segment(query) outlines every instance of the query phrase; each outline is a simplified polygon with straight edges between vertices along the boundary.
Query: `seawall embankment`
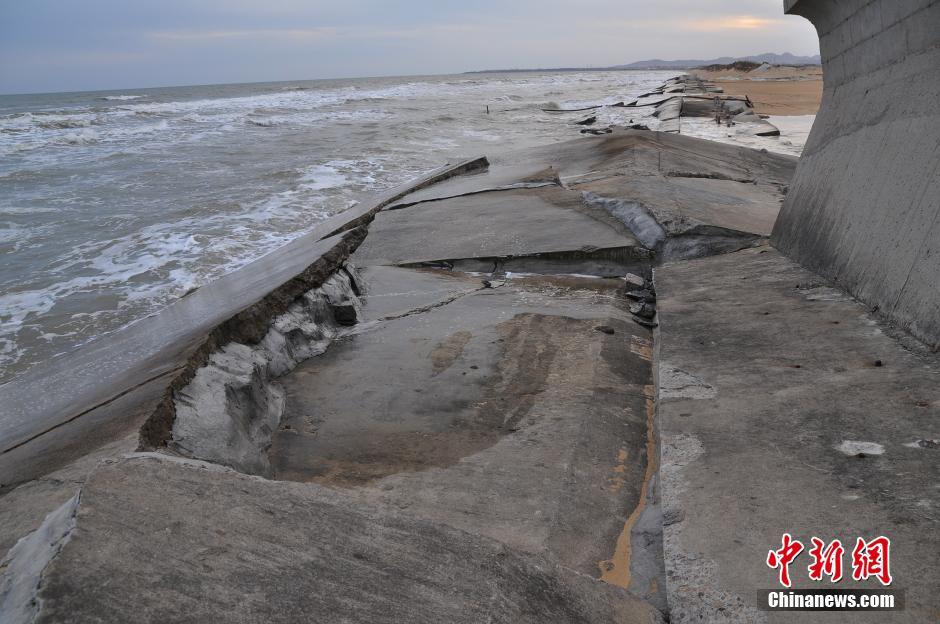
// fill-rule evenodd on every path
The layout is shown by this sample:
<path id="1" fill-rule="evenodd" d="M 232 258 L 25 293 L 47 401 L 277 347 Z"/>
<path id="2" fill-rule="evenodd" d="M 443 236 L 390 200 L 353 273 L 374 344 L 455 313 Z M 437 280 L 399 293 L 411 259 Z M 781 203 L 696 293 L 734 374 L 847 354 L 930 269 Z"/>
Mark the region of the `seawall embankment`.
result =
<path id="1" fill-rule="evenodd" d="M 773 245 L 809 269 L 824 276 L 936 350 L 940 345 L 940 2 L 933 0 L 788 0 L 784 9 L 811 21 L 819 33 L 825 83 L 822 104 L 772 236 Z"/>

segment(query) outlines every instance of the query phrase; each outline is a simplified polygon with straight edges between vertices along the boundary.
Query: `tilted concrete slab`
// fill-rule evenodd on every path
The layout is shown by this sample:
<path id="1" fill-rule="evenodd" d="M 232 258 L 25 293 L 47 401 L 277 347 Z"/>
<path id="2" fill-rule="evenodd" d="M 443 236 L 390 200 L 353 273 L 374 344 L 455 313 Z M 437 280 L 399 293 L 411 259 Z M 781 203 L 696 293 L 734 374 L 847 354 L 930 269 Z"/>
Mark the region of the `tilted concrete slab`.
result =
<path id="1" fill-rule="evenodd" d="M 634 236 L 616 231 L 584 214 L 581 195 L 556 186 L 539 188 L 496 191 L 443 200 L 425 202 L 401 209 L 380 212 L 370 229 L 370 236 L 353 257 L 359 264 L 409 264 L 446 260 L 572 253 L 612 250 L 626 261 L 643 259 L 646 255 Z"/>
<path id="2" fill-rule="evenodd" d="M 59 465 L 70 454 L 86 452 L 100 443 L 127 433 L 152 411 L 171 378 L 211 328 L 256 303 L 277 287 L 291 280 L 333 250 L 346 245 L 343 235 L 321 241 L 304 236 L 234 273 L 222 277 L 169 306 L 160 313 L 137 322 L 125 330 L 93 342 L 69 356 L 52 360 L 34 368 L 27 375 L 0 386 L 0 403 L 3 407 L 0 425 L 3 446 L 0 450 L 0 483 L 9 484 L 28 478 L 37 471 Z"/>
<path id="3" fill-rule="evenodd" d="M 155 315 L 91 343 L 70 354 L 43 363 L 0 387 L 0 491 L 34 476 L 54 470 L 101 445 L 121 438 L 135 430 L 152 412 L 173 377 L 210 329 L 261 300 L 264 296 L 297 277 L 350 237 L 335 234 L 368 222 L 377 211 L 416 188 L 487 167 L 485 159 L 475 158 L 444 166 L 325 221 L 305 235 L 242 268 L 192 292 Z"/>
<path id="4" fill-rule="evenodd" d="M 853 622 L 933 622 L 940 612 L 935 555 L 939 551 L 940 449 L 916 442 L 940 438 L 940 365 L 935 356 L 913 354 L 884 332 L 863 307 L 769 247 L 719 257 L 666 265 L 654 271 L 659 297 L 658 418 L 662 439 L 662 485 L 665 553 L 672 622 L 846 622 L 845 613 L 756 612 L 758 590 L 778 588 L 777 573 L 765 564 L 768 550 L 779 549 L 783 533 L 790 533 L 811 548 L 810 538 L 841 539 L 849 556 L 857 538 L 890 537 L 893 588 L 906 590 L 905 611 L 850 614 Z M 791 568 L 795 587 L 832 587 L 807 581 L 807 552 Z M 848 580 L 836 587 L 844 589 L 881 586 Z M 842 445 L 847 441 L 871 443 L 858 448 Z M 844 562 L 851 578 L 851 562 Z"/>
<path id="5" fill-rule="evenodd" d="M 623 205 L 598 209 L 597 202 L 585 201 L 579 208 L 572 198 L 565 203 L 625 235 L 638 234 L 643 245 L 653 250 L 657 244 L 636 231 L 637 210 L 647 222 L 654 221 L 663 230 L 660 237 L 688 237 L 669 246 L 683 256 L 739 249 L 758 236 L 769 236 L 796 164 L 795 158 L 693 138 L 658 132 L 622 130 L 603 137 L 584 138 L 494 158 L 487 173 L 452 180 L 404 197 L 398 205 L 412 205 L 407 210 L 429 205 L 427 200 L 444 197 L 461 205 L 518 196 L 537 196 L 539 189 L 474 193 L 503 185 L 523 183 L 549 184 L 556 176 L 565 188 L 618 201 Z M 404 214 L 393 217 L 395 223 L 404 223 Z M 432 224 L 425 231 L 447 226 Z M 696 242 L 708 238 L 711 243 L 700 245 Z"/>
<path id="6" fill-rule="evenodd" d="M 37 623 L 69 621 L 124 622 L 136 621 L 239 622 L 356 621 L 383 622 L 597 622 L 651 624 L 664 621 L 657 612 L 624 591 L 567 570 L 545 558 L 520 553 L 500 543 L 378 506 L 318 486 L 271 482 L 218 468 L 179 460 L 139 457 L 101 467 L 84 486 L 67 541 L 42 574 Z"/>

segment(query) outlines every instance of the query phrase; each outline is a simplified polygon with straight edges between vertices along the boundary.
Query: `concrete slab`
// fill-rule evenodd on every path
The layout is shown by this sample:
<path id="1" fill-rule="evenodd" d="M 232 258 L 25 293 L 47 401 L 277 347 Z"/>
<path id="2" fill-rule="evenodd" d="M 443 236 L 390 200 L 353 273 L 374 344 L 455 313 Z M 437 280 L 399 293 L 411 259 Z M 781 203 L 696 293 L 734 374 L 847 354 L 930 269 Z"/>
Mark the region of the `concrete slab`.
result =
<path id="1" fill-rule="evenodd" d="M 465 253 L 477 258 L 487 254 L 529 252 L 535 250 L 574 249 L 598 233 L 586 220 L 580 220 L 570 211 L 583 213 L 615 230 L 593 240 L 592 246 L 604 247 L 608 238 L 617 234 L 642 241 L 642 245 L 664 256 L 690 257 L 738 249 L 750 245 L 756 237 L 769 235 L 797 160 L 793 158 L 687 137 L 654 132 L 628 130 L 601 137 L 579 139 L 494 159 L 487 173 L 454 179 L 404 197 L 399 204 L 410 207 L 380 214 L 376 227 L 357 257 L 364 263 L 401 263 L 416 260 L 451 260 Z M 591 201 L 577 201 L 577 196 L 555 187 L 479 192 L 484 189 L 519 183 L 550 185 L 557 178 L 565 188 L 626 204 L 624 210 L 602 211 Z M 656 222 L 664 231 L 660 241 L 651 241 L 635 228 L 637 209 L 646 221 Z M 513 245 L 499 238 L 511 235 L 527 245 Z M 560 222 L 561 213 L 546 208 L 567 208 L 565 220 Z M 450 244 L 451 240 L 467 241 L 460 248 Z M 685 238 L 666 244 L 665 237 Z M 559 223 L 539 230 L 538 224 Z M 476 228 L 477 219 L 486 225 Z M 533 239 L 536 229 L 541 239 Z"/>
<path id="2" fill-rule="evenodd" d="M 127 427 L 138 427 L 154 408 L 169 382 L 210 329 L 260 301 L 268 294 L 318 262 L 329 252 L 347 244 L 343 235 L 321 241 L 303 237 L 232 274 L 227 275 L 169 306 L 159 314 L 146 318 L 122 331 L 93 342 L 69 356 L 52 360 L 31 370 L 28 375 L 0 386 L 0 445 L 0 484 L 15 484 L 40 472 L 54 469 L 75 456 L 67 451 L 86 452 L 102 443 L 127 434 Z"/>
<path id="3" fill-rule="evenodd" d="M 498 542 L 362 502 L 318 486 L 273 482 L 187 461 L 141 457 L 103 466 L 85 485 L 64 546 L 43 571 L 38 594 L 40 610 L 36 622 L 86 621 L 237 622 L 357 621 L 380 622 L 597 622 L 651 624 L 664 621 L 658 613 L 626 592 L 569 571 L 542 557 L 521 554 Z"/>
<path id="4" fill-rule="evenodd" d="M 917 444 L 917 440 L 940 438 L 940 367 L 936 357 L 910 352 L 883 331 L 862 306 L 769 247 L 667 266 L 655 270 L 659 307 L 659 399 L 657 410 L 662 439 L 662 481 L 665 553 L 672 622 L 842 622 L 846 614 L 814 612 L 758 613 L 756 590 L 778 587 L 776 573 L 765 564 L 768 551 L 779 547 L 785 531 L 809 545 L 811 536 L 841 540 L 850 553 L 857 537 L 889 536 L 892 541 L 891 564 L 895 588 L 906 590 L 906 611 L 852 614 L 852 622 L 923 622 L 936 620 L 940 611 L 935 556 L 939 550 L 940 466 L 936 449 Z M 846 455 L 845 441 L 874 443 L 883 446 L 883 454 Z M 791 569 L 795 587 L 808 587 L 806 554 Z M 844 580 L 839 588 L 873 586 Z"/>
<path id="5" fill-rule="evenodd" d="M 658 545 L 633 545 L 633 551 L 654 550 L 649 559 L 631 558 L 631 534 L 648 476 L 647 458 L 652 386 L 650 330 L 633 323 L 621 297 L 622 281 L 571 277 L 533 277 L 511 280 L 497 288 L 467 290 L 468 278 L 437 272 L 382 268 L 377 272 L 365 271 L 370 293 L 386 291 L 438 292 L 440 305 L 423 305 L 348 338 L 280 380 L 287 397 L 284 417 L 269 455 L 277 478 L 356 489 L 363 498 L 399 507 L 428 519 L 490 537 L 526 552 L 549 554 L 566 567 L 628 587 L 655 604 L 665 606 Z M 440 292 L 441 280 L 450 279 L 459 298 Z"/>
<path id="6" fill-rule="evenodd" d="M 417 204 L 404 209 L 380 212 L 370 229 L 370 235 L 354 256 L 354 261 L 363 265 L 386 264 L 409 264 L 470 258 L 484 259 L 511 256 L 589 252 L 607 250 L 627 260 L 647 257 L 637 240 L 627 233 L 621 233 L 583 214 L 581 194 L 553 186 L 541 188 L 493 192 Z"/>

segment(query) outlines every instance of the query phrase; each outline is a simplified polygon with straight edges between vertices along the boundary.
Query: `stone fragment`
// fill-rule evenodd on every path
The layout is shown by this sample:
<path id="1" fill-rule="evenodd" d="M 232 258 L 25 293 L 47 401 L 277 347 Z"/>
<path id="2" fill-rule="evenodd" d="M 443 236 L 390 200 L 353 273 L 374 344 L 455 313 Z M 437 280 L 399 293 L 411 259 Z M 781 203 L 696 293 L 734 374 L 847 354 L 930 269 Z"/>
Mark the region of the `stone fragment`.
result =
<path id="1" fill-rule="evenodd" d="M 656 308 L 646 303 L 638 303 L 633 305 L 630 308 L 631 313 L 641 318 L 649 320 L 654 318 L 656 314 Z"/>
<path id="2" fill-rule="evenodd" d="M 334 317 L 337 323 L 342 326 L 352 326 L 357 324 L 358 320 L 357 312 L 355 306 L 350 303 L 345 303 L 341 304 L 335 304 L 331 306 Z"/>
<path id="3" fill-rule="evenodd" d="M 627 273 L 624 277 L 625 282 L 630 285 L 640 288 L 644 288 L 646 283 L 644 278 L 632 273 Z"/>
<path id="4" fill-rule="evenodd" d="M 654 303 L 656 300 L 656 294 L 647 289 L 634 289 L 636 290 L 631 290 L 625 293 L 626 297 L 636 301 L 640 301 L 646 303 Z"/>

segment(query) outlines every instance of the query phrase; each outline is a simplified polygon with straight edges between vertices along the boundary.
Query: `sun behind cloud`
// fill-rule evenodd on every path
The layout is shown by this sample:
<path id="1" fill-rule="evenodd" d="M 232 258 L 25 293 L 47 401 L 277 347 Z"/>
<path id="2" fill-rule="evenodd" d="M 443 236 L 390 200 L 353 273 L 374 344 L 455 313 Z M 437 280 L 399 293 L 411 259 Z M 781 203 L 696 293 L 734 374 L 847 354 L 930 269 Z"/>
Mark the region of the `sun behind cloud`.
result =
<path id="1" fill-rule="evenodd" d="M 682 24 L 685 29 L 699 31 L 712 32 L 730 30 L 758 30 L 768 28 L 779 24 L 781 20 L 742 15 L 736 15 L 734 16 L 722 16 L 705 18 L 690 20 L 685 20 Z"/>

